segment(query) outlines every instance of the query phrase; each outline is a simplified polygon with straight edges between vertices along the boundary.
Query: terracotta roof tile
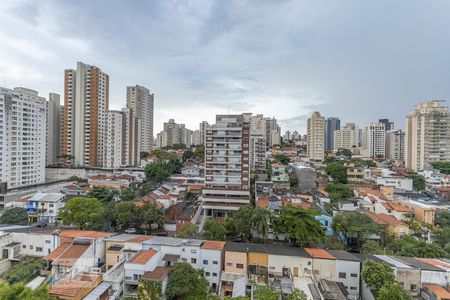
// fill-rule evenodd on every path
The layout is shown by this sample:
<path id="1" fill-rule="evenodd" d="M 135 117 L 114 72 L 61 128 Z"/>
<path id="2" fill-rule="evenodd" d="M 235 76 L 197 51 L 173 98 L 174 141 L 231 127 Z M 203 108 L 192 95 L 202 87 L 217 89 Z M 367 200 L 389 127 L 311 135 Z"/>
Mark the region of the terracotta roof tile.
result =
<path id="1" fill-rule="evenodd" d="M 141 235 L 139 236 L 138 236 L 126 241 L 126 242 L 139 243 L 147 240 L 152 238 L 152 236 L 146 235 Z"/>
<path id="2" fill-rule="evenodd" d="M 280 163 L 274 163 L 270 165 L 273 167 L 286 167 L 286 166 Z"/>
<path id="3" fill-rule="evenodd" d="M 73 244 L 65 250 L 55 261 L 54 259 L 53 265 L 72 266 L 86 251 L 89 247 L 91 245 L 87 245 Z"/>
<path id="4" fill-rule="evenodd" d="M 221 241 L 213 241 L 207 240 L 209 241 L 204 242 L 201 247 L 202 249 L 219 250 L 223 250 L 225 245 L 225 242 Z"/>
<path id="5" fill-rule="evenodd" d="M 435 266 L 440 267 L 446 269 L 450 269 L 450 264 L 440 260 L 427 258 L 416 258 L 421 261 L 429 264 Z"/>
<path id="6" fill-rule="evenodd" d="M 101 232 L 97 231 L 77 230 L 64 230 L 60 232 L 60 237 L 69 238 L 75 238 L 79 237 L 86 238 L 91 238 L 95 239 L 100 238 L 106 238 L 114 235 L 113 233 Z"/>
<path id="7" fill-rule="evenodd" d="M 56 259 L 65 251 L 70 247 L 71 243 L 67 242 L 63 243 L 62 243 L 55 249 L 42 259 L 52 261 Z"/>
<path id="8" fill-rule="evenodd" d="M 153 249 L 149 249 L 138 253 L 139 254 L 135 255 L 129 263 L 136 264 L 142 264 L 140 265 L 147 263 L 157 252 L 157 251 Z"/>
<path id="9" fill-rule="evenodd" d="M 188 186 L 188 189 L 191 190 L 202 190 L 203 186 L 202 185 L 198 185 L 192 184 Z"/>
<path id="10" fill-rule="evenodd" d="M 450 292 L 448 291 L 443 287 L 439 285 L 435 284 L 426 284 L 425 287 L 429 290 L 433 292 L 438 298 L 439 299 L 450 299 Z"/>
<path id="11" fill-rule="evenodd" d="M 314 258 L 331 259 L 335 259 L 335 257 L 326 250 L 325 249 L 315 248 L 304 248 L 304 250 Z"/>
<path id="12" fill-rule="evenodd" d="M 374 214 L 370 212 L 365 212 L 366 215 L 370 218 L 376 223 L 380 225 L 395 226 L 400 225 L 401 223 L 401 221 L 392 216 L 383 213 L 375 214 Z"/>
<path id="13" fill-rule="evenodd" d="M 256 204 L 256 206 L 263 208 L 267 208 L 269 205 L 269 200 L 267 196 L 260 196 L 257 201 Z"/>
<path id="14" fill-rule="evenodd" d="M 171 268 L 161 267 L 156 267 L 153 271 L 149 272 L 145 272 L 142 277 L 144 279 L 155 281 L 160 281 L 169 273 L 170 269 Z"/>

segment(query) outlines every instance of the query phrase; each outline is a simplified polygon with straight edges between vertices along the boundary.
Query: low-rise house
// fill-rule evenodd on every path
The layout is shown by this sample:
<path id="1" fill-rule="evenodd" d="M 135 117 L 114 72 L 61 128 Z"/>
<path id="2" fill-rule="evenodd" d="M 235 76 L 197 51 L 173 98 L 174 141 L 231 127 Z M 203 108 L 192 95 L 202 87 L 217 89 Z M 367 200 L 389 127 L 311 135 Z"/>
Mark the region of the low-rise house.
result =
<path id="1" fill-rule="evenodd" d="M 423 222 L 432 226 L 434 226 L 435 222 L 436 208 L 435 206 L 423 203 L 418 201 L 412 200 L 398 200 L 397 203 L 412 210 L 417 221 L 422 222 Z"/>
<path id="2" fill-rule="evenodd" d="M 214 293 L 218 292 L 220 284 L 220 278 L 223 265 L 223 261 L 222 261 L 225 244 L 225 242 L 219 241 L 205 241 L 201 246 L 201 253 L 200 257 L 201 263 L 205 278 L 207 279 L 210 284 L 211 291 Z"/>
<path id="3" fill-rule="evenodd" d="M 423 299 L 428 300 L 450 300 L 450 293 L 447 289 L 442 286 L 434 284 L 426 284 L 421 291 L 421 295 Z"/>
<path id="4" fill-rule="evenodd" d="M 353 164 L 349 164 L 348 166 L 347 164 L 347 178 L 348 182 L 353 183 L 360 183 L 364 182 L 364 167 L 358 167 Z"/>
<path id="5" fill-rule="evenodd" d="M 312 269 L 314 276 L 318 279 L 324 279 L 334 281 L 336 280 L 336 265 L 335 260 L 336 260 L 335 256 L 331 254 L 331 253 L 324 249 L 310 248 L 303 248 L 312 258 Z"/>
<path id="6" fill-rule="evenodd" d="M 359 208 L 359 200 L 357 199 L 345 199 L 340 201 L 333 206 L 333 217 L 340 213 L 347 212 L 354 212 L 358 210 Z"/>
<path id="7" fill-rule="evenodd" d="M 68 196 L 86 196 L 87 194 L 87 190 L 88 186 L 86 185 L 73 184 L 69 184 L 69 185 L 64 186 L 61 191 L 63 193 Z"/>
<path id="8" fill-rule="evenodd" d="M 383 213 L 375 214 L 374 214 L 370 212 L 365 212 L 366 215 L 376 223 L 382 226 L 386 231 L 387 232 L 393 235 L 398 236 L 409 235 L 410 230 L 409 229 L 408 225 L 407 225 L 394 217 Z"/>
<path id="9" fill-rule="evenodd" d="M 9 232 L 12 238 L 12 242 L 18 243 L 20 248 L 19 252 L 21 256 L 43 257 L 45 256 L 54 250 L 59 246 L 60 242 L 59 232 L 57 230 L 50 228 L 43 228 L 27 226 L 17 227 L 9 229 L 5 229 L 5 232 Z"/>
<path id="10" fill-rule="evenodd" d="M 50 296 L 65 300 L 77 300 L 86 299 L 86 296 L 90 294 L 102 281 L 102 276 L 98 274 L 92 274 L 85 273 L 77 275 L 75 278 L 61 280 L 49 288 L 49 292 Z M 104 293 L 108 291 L 106 290 Z"/>
<path id="11" fill-rule="evenodd" d="M 191 222 L 195 215 L 197 211 L 197 208 L 194 206 L 187 206 L 182 212 L 175 217 L 176 223 L 176 229 L 177 231 L 181 229 L 184 225 Z"/>
<path id="12" fill-rule="evenodd" d="M 397 189 L 399 189 L 407 191 L 412 191 L 413 189 L 413 183 L 411 178 L 400 176 L 394 176 L 390 175 L 392 176 L 385 176 L 381 177 L 379 176 L 375 177 L 375 183 L 384 186 L 393 187 Z"/>
<path id="13" fill-rule="evenodd" d="M 151 248 L 147 250 L 143 250 L 135 254 L 129 261 L 125 262 L 124 269 L 125 274 L 124 289 L 124 294 L 136 294 L 139 281 L 143 276 L 145 272 L 153 271 L 156 267 L 161 266 L 161 252 Z"/>
<path id="14" fill-rule="evenodd" d="M 273 189 L 276 190 L 287 190 L 290 188 L 289 175 L 287 171 L 287 166 L 279 163 L 274 163 L 270 166 L 272 167 L 272 177 L 271 177 L 273 184 Z"/>
<path id="15" fill-rule="evenodd" d="M 343 283 L 347 291 L 354 299 L 358 299 L 360 295 L 359 285 L 360 283 L 360 278 L 361 260 L 357 257 L 346 251 L 338 250 L 328 250 L 336 259 L 336 268 L 335 281 Z"/>
<path id="16" fill-rule="evenodd" d="M 161 292 L 162 300 L 166 300 L 166 289 L 168 281 L 168 274 L 170 270 L 170 269 L 166 267 L 162 267 L 158 266 L 153 271 L 149 271 L 145 272 L 143 276 L 141 277 L 141 281 L 157 282 L 160 283 L 161 287 Z"/>
<path id="17" fill-rule="evenodd" d="M 192 165 L 190 166 L 186 166 L 182 168 L 181 169 L 181 174 L 185 176 L 189 176 L 196 177 L 201 175 L 201 169 L 198 167 Z"/>
<path id="18" fill-rule="evenodd" d="M 436 284 L 444 286 L 447 286 L 448 282 L 448 276 L 447 271 L 441 268 L 412 257 L 400 257 L 394 256 L 395 259 L 404 263 L 416 269 L 420 269 L 421 275 L 421 288 L 425 284 Z"/>
<path id="19" fill-rule="evenodd" d="M 105 245 L 105 260 L 106 268 L 108 269 L 112 267 L 122 260 L 125 260 L 125 255 L 124 250 L 133 250 L 137 251 L 139 247 L 133 247 L 132 244 L 135 243 L 140 245 L 141 242 L 147 240 L 151 238 L 151 236 L 141 235 L 127 234 L 122 234 L 116 235 L 104 239 Z"/>
<path id="20" fill-rule="evenodd" d="M 29 196 L 28 200 L 26 204 L 26 208 L 29 216 L 30 222 L 55 223 L 59 215 L 59 210 L 63 207 L 66 200 L 66 196 L 62 193 L 36 193 L 36 194 Z"/>

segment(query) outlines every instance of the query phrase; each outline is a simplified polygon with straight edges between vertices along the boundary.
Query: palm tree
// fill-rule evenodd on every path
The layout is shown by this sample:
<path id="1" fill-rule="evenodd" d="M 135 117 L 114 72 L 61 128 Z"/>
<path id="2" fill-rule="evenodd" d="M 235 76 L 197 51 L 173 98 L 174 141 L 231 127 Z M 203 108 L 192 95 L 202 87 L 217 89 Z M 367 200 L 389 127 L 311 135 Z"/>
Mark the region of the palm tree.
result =
<path id="1" fill-rule="evenodd" d="M 268 236 L 269 231 L 269 227 L 272 215 L 271 211 L 267 209 L 258 207 L 255 207 L 251 220 L 251 224 L 253 229 L 261 236 L 263 237 L 263 242 L 264 244 Z"/>

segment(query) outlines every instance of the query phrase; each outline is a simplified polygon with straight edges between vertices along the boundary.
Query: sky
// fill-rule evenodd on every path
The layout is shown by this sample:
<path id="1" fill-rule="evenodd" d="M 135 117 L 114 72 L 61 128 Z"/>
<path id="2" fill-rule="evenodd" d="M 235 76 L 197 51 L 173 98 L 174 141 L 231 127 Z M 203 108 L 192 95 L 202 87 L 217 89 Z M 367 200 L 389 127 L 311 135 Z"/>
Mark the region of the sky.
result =
<path id="1" fill-rule="evenodd" d="M 360 127 L 384 117 L 392 119 L 398 128 L 404 128 L 405 116 L 417 103 L 432 99 L 450 99 L 450 1 L 382 0 L 372 1 L 350 0 L 317 0 L 303 1 L 265 0 L 245 1 L 211 0 L 115 1 L 111 0 L 51 1 L 0 0 L 0 86 L 7 87 L 23 86 L 37 90 L 46 97 L 49 92 L 63 93 L 63 69 L 76 68 L 77 60 L 99 67 L 110 76 L 110 109 L 119 109 L 126 106 L 126 86 L 138 84 L 148 87 L 155 96 L 155 134 L 162 129 L 162 124 L 170 118 L 194 130 L 202 120 L 213 122 L 216 114 L 250 112 L 278 118 L 283 130 L 297 130 L 305 134 L 307 116 L 317 109 L 326 117 L 340 117 L 341 123 L 356 122 Z"/>

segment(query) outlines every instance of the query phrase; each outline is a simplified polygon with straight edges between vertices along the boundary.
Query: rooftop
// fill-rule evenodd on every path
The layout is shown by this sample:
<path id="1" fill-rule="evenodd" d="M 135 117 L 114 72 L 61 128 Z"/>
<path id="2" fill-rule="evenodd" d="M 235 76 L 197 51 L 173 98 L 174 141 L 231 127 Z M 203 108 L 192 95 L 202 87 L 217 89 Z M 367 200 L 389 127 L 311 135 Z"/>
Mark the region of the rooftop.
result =
<path id="1" fill-rule="evenodd" d="M 335 258 L 331 253 L 324 249 L 316 248 L 305 248 L 305 251 L 309 254 L 314 258 L 328 259 L 332 259 L 334 260 Z"/>
<path id="2" fill-rule="evenodd" d="M 144 264 L 148 262 L 157 252 L 155 249 L 151 249 L 143 251 L 142 251 L 138 253 L 133 257 L 129 263 L 134 264 Z"/>
<path id="3" fill-rule="evenodd" d="M 225 251 L 238 252 L 246 252 L 265 253 L 273 255 L 299 256 L 300 257 L 311 257 L 303 248 L 291 247 L 282 245 L 268 244 L 243 243 L 232 242 L 226 242 L 225 247 L 224 246 Z"/>
<path id="4" fill-rule="evenodd" d="M 212 241 L 208 240 L 203 243 L 201 247 L 202 249 L 217 250 L 223 250 L 225 246 L 225 242 L 221 241 Z"/>
<path id="5" fill-rule="evenodd" d="M 70 247 L 71 243 L 67 242 L 63 243 L 62 243 L 55 249 L 46 256 L 44 258 L 45 260 L 49 260 L 52 261 L 58 258 L 63 252 L 67 250 L 68 247 Z"/>
<path id="6" fill-rule="evenodd" d="M 426 289 L 427 289 L 436 295 L 440 299 L 450 299 L 450 292 L 448 291 L 443 287 L 439 285 L 433 284 L 425 284 Z"/>
<path id="7" fill-rule="evenodd" d="M 153 271 L 149 272 L 145 272 L 142 277 L 144 279 L 154 281 L 160 281 L 165 277 L 166 277 L 170 270 L 170 268 L 162 267 L 156 267 Z"/>
<path id="8" fill-rule="evenodd" d="M 366 215 L 376 223 L 382 225 L 392 226 L 396 226 L 401 224 L 401 221 L 390 215 L 384 214 L 385 213 L 374 214 L 370 212 L 365 212 Z"/>
<path id="9" fill-rule="evenodd" d="M 64 230 L 60 232 L 60 237 L 71 238 L 83 237 L 84 238 L 91 238 L 95 239 L 100 238 L 106 238 L 110 237 L 114 235 L 114 233 L 100 232 L 96 231 L 76 230 Z"/>
<path id="10" fill-rule="evenodd" d="M 91 245 L 77 244 L 72 244 L 60 255 L 54 260 L 53 265 L 69 266 L 73 266 L 73 265 L 86 251 L 90 246 Z"/>
<path id="11" fill-rule="evenodd" d="M 337 259 L 339 260 L 354 261 L 360 262 L 361 260 L 361 259 L 346 251 L 340 250 L 326 250 Z"/>

